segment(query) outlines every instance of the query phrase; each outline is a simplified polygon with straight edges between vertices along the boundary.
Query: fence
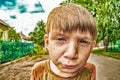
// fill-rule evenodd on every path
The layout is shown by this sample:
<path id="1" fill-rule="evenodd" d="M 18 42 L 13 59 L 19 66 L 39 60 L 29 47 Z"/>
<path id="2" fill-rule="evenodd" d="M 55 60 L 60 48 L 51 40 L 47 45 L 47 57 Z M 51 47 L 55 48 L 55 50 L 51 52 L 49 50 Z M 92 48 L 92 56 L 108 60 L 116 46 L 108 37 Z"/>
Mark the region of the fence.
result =
<path id="1" fill-rule="evenodd" d="M 120 52 L 120 40 L 116 41 L 114 44 L 114 42 L 110 42 L 108 48 L 109 51 L 113 51 Z"/>
<path id="2" fill-rule="evenodd" d="M 4 62 L 16 59 L 17 58 L 19 58 L 23 56 L 32 51 L 34 51 L 34 44 L 32 43 L 20 42 L 6 41 L 1 41 L 0 39 L 0 63 L 3 62 Z"/>

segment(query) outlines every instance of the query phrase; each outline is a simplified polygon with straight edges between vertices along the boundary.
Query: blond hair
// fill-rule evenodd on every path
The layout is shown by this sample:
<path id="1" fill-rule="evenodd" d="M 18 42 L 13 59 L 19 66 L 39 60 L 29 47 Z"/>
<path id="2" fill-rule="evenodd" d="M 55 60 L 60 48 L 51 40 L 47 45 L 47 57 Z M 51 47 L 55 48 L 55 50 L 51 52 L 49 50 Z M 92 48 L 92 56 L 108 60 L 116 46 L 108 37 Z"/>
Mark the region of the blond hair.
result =
<path id="1" fill-rule="evenodd" d="M 63 5 L 59 7 L 54 8 L 50 13 L 48 17 L 47 23 L 46 26 L 46 33 L 49 34 L 49 32 L 55 30 L 53 31 L 58 31 L 69 32 L 74 30 L 78 30 L 82 32 L 84 32 L 88 31 L 93 38 L 95 38 L 97 34 L 97 31 L 95 22 L 92 15 L 89 12 L 89 11 L 80 5 L 75 4 L 71 3 L 69 4 Z"/>

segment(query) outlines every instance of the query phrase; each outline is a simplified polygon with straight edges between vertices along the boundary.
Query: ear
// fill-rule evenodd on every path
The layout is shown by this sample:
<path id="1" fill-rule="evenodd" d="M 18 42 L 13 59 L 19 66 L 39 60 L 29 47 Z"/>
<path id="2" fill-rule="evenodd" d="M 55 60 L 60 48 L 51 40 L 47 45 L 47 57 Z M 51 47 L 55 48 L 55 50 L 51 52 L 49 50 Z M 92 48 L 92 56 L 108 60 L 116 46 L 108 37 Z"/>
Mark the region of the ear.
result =
<path id="1" fill-rule="evenodd" d="M 44 37 L 44 42 L 45 48 L 48 48 L 48 34 L 45 34 Z"/>
<path id="2" fill-rule="evenodd" d="M 96 43 L 95 39 L 92 44 L 93 49 L 94 48 L 96 44 Z"/>

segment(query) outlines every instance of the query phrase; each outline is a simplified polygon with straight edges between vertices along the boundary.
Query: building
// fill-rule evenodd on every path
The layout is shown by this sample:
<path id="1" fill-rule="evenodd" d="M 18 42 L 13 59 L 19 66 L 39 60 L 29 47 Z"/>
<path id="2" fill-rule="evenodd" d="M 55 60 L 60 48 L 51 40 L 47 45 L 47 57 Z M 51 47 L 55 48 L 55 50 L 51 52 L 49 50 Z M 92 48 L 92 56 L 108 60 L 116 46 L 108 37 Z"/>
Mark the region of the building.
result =
<path id="1" fill-rule="evenodd" d="M 0 18 L 0 40 L 8 40 L 8 37 L 9 25 L 2 20 Z"/>
<path id="2" fill-rule="evenodd" d="M 31 41 L 32 41 L 31 37 L 28 37 L 24 35 L 22 31 L 20 32 L 19 33 L 20 37 L 22 42 L 28 41 L 26 42 Z"/>

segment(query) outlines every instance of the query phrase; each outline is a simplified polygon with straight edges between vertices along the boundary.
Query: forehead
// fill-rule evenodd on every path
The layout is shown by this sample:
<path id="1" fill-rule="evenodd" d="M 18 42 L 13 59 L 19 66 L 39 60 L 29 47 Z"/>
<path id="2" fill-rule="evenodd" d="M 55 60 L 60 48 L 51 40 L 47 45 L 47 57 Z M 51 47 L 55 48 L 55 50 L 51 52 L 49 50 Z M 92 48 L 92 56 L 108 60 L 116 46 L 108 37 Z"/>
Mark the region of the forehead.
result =
<path id="1" fill-rule="evenodd" d="M 93 40 L 93 38 L 90 34 L 90 32 L 86 31 L 87 32 L 76 31 L 68 32 L 58 31 L 60 32 L 55 31 L 51 31 L 49 34 L 50 37 L 62 36 L 70 38 L 69 37 L 75 38 L 79 38 L 86 39 Z"/>

